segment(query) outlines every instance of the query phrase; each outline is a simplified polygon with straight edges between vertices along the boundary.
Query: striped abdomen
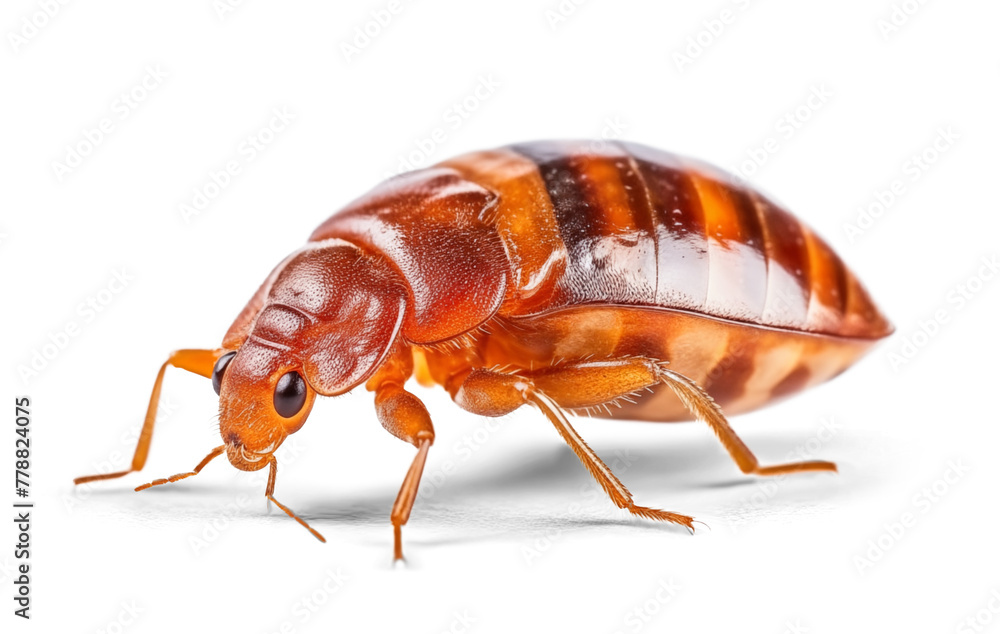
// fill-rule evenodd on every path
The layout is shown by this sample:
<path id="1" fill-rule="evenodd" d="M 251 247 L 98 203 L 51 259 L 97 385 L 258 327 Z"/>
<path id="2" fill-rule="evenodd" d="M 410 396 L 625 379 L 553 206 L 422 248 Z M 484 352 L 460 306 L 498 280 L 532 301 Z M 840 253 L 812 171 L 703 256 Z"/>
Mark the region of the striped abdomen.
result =
<path id="1" fill-rule="evenodd" d="M 859 282 L 824 241 L 773 202 L 709 165 L 633 143 L 539 142 L 465 155 L 443 163 L 499 196 L 485 220 L 496 229 L 510 262 L 511 272 L 502 314 L 533 314 L 571 306 L 603 304 L 671 308 L 752 324 L 845 337 L 878 338 L 892 330 Z"/>
<path id="2" fill-rule="evenodd" d="M 400 272 L 410 298 L 402 334 L 411 342 L 428 345 L 462 335 L 497 315 L 526 316 L 575 306 L 616 305 L 665 308 L 750 324 L 848 338 L 877 339 L 892 330 L 857 279 L 823 241 L 778 205 L 708 165 L 635 144 L 563 142 L 541 142 L 473 153 L 387 180 L 321 224 L 309 240 L 340 238 L 385 256 Z"/>
<path id="3" fill-rule="evenodd" d="M 400 333 L 407 342 L 423 350 L 433 376 L 447 377 L 454 348 L 435 344 L 463 342 L 485 366 L 539 367 L 564 359 L 646 357 L 670 362 L 670 367 L 702 386 L 730 413 L 750 410 L 836 376 L 892 329 L 854 276 L 824 242 L 783 209 L 710 166 L 634 144 L 543 142 L 469 154 L 388 180 L 328 219 L 310 236 L 312 241 L 343 239 L 392 263 L 408 297 Z M 628 417 L 655 420 L 684 420 L 690 415 L 670 390 L 661 387 L 623 413 Z M 481 334 L 473 340 L 463 337 L 474 330 Z"/>

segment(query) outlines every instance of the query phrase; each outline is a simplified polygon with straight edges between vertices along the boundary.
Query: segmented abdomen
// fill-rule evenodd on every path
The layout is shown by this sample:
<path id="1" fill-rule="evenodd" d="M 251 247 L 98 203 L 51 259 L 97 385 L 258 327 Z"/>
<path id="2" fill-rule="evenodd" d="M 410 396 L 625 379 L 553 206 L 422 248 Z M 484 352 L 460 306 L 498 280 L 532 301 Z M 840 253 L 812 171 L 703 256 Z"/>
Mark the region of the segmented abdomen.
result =
<path id="1" fill-rule="evenodd" d="M 513 315 L 535 314 L 573 306 L 602 304 L 664 307 L 753 324 L 846 337 L 878 338 L 892 330 L 857 279 L 825 242 L 777 204 L 710 165 L 633 143 L 546 141 L 463 155 L 442 164 L 499 195 L 496 203 L 484 219 L 497 230 L 513 269 L 501 313 Z"/>

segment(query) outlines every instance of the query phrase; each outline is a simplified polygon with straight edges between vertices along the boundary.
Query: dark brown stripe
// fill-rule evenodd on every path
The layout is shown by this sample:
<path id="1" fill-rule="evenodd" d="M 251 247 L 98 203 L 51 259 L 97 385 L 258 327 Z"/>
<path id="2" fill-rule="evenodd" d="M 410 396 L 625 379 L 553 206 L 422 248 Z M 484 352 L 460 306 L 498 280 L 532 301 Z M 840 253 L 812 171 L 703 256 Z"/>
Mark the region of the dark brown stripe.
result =
<path id="1" fill-rule="evenodd" d="M 570 256 L 563 287 L 574 299 L 586 301 L 608 301 L 647 305 L 654 304 L 656 299 L 656 248 L 651 216 L 644 188 L 627 155 L 614 145 L 594 145 L 583 142 L 550 142 L 513 146 L 515 150 L 536 162 L 552 203 L 556 221 Z"/>
<path id="2" fill-rule="evenodd" d="M 840 315 L 845 315 L 850 301 L 850 287 L 848 283 L 848 272 L 844 263 L 830 247 L 825 242 L 823 243 L 832 262 L 834 273 L 834 284 L 838 291 L 838 296 L 840 300 L 838 308 Z"/>
<path id="3" fill-rule="evenodd" d="M 810 264 L 808 249 L 801 225 L 797 219 L 761 195 L 753 194 L 766 224 L 768 264 L 769 268 L 780 267 L 794 281 L 796 288 L 770 288 L 768 307 L 785 319 L 777 319 L 785 323 L 797 322 L 805 326 L 811 292 Z M 795 299 L 802 297 L 802 309 L 798 311 Z"/>
<path id="4" fill-rule="evenodd" d="M 644 145 L 623 142 L 619 143 L 632 158 L 647 191 L 652 208 L 653 226 L 656 233 L 658 267 L 656 304 L 681 307 L 697 310 L 703 307 L 707 298 L 709 270 L 708 253 L 704 215 L 695 189 L 676 156 Z"/>
<path id="5" fill-rule="evenodd" d="M 754 190 L 746 187 L 745 192 L 748 197 L 761 232 L 761 249 L 765 265 L 765 271 L 766 279 L 764 295 L 764 302 L 760 316 L 760 323 L 773 323 L 772 320 L 775 316 L 769 313 L 769 305 L 772 300 L 773 289 L 771 287 L 774 280 L 773 276 L 771 252 L 773 245 L 773 240 L 765 217 L 762 209 L 758 202 L 758 198 Z"/>
<path id="6" fill-rule="evenodd" d="M 660 274 L 660 256 L 659 249 L 661 225 L 659 221 L 659 215 L 655 209 L 652 201 L 651 194 L 636 159 L 628 153 L 621 143 L 615 143 L 616 148 L 624 155 L 623 165 L 620 171 L 620 179 L 629 199 L 629 203 L 635 211 L 638 223 L 649 235 L 649 243 L 652 249 L 651 253 L 645 255 L 645 259 L 650 260 L 654 273 L 652 277 L 652 304 L 656 305 L 659 294 Z"/>
<path id="7" fill-rule="evenodd" d="M 704 213 L 709 247 L 710 274 L 708 295 L 705 310 L 712 314 L 727 318 L 756 323 L 765 308 L 767 278 L 765 261 L 760 245 L 746 243 L 753 239 L 745 225 L 746 213 L 740 209 L 741 200 L 730 184 L 731 178 L 714 166 L 692 159 L 686 159 L 685 163 L 689 168 L 689 175 L 699 196 Z"/>
<path id="8" fill-rule="evenodd" d="M 760 255 L 761 259 L 765 264 L 765 274 L 767 260 L 764 234 L 754 201 L 746 190 L 742 188 L 725 185 L 733 202 L 732 209 L 739 222 L 742 232 L 742 243 L 755 249 Z"/>
<path id="9" fill-rule="evenodd" d="M 622 153 L 614 158 L 614 164 L 629 207 L 632 212 L 632 219 L 638 229 L 649 235 L 655 249 L 656 227 L 656 215 L 652 206 L 649 193 L 635 160 L 622 149 L 615 146 Z"/>
<path id="10" fill-rule="evenodd" d="M 812 231 L 808 231 L 807 246 L 810 252 L 812 266 L 810 274 L 812 287 L 812 301 L 818 301 L 836 314 L 837 323 L 821 324 L 814 324 L 826 330 L 840 327 L 847 303 L 847 276 L 844 265 L 840 259 L 824 241 Z"/>
<path id="11" fill-rule="evenodd" d="M 553 205 L 554 214 L 565 244 L 573 260 L 581 248 L 585 248 L 590 238 L 601 233 L 602 223 L 602 210 L 591 204 L 588 200 L 573 167 L 574 152 L 570 144 L 555 142 L 538 142 L 512 146 L 514 150 L 532 160 L 537 164 Z"/>
<path id="12" fill-rule="evenodd" d="M 775 398 L 781 397 L 798 391 L 806 385 L 812 374 L 807 367 L 799 365 L 771 389 L 771 396 Z"/>
<path id="13" fill-rule="evenodd" d="M 735 347 L 729 350 L 707 374 L 704 380 L 704 388 L 720 406 L 724 407 L 742 397 L 749 381 L 755 370 L 755 349 L 751 342 L 737 339 L 734 343 Z"/>
<path id="14" fill-rule="evenodd" d="M 792 277 L 796 279 L 801 288 L 807 293 L 811 287 L 810 266 L 808 249 L 801 225 L 797 219 L 765 198 L 760 197 L 760 202 L 767 211 L 769 232 L 772 238 L 770 255 L 773 261 L 784 268 Z"/>

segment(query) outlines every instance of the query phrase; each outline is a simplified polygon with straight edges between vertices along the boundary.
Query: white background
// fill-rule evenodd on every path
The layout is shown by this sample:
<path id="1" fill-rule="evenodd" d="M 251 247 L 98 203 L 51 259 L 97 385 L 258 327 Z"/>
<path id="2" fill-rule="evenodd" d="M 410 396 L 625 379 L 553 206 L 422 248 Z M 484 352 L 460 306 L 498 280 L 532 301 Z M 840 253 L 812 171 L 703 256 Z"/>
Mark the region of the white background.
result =
<path id="1" fill-rule="evenodd" d="M 516 631 L 960 631 L 968 617 L 998 632 L 997 449 L 997 280 L 982 258 L 997 258 L 998 53 L 995 33 L 1000 7 L 987 1 L 802 3 L 791 0 L 696 3 L 406 2 L 366 45 L 347 55 L 344 48 L 389 3 L 245 3 L 220 15 L 217 2 L 71 2 L 47 19 L 38 2 L 4 2 L 0 62 L 0 252 L 4 398 L 32 397 L 32 622 L 12 617 L 13 523 L 2 522 L 3 631 L 199 631 Z M 733 425 L 765 464 L 802 448 L 839 464 L 841 472 L 766 480 L 742 476 L 705 427 L 580 420 L 578 428 L 644 504 L 694 515 L 711 527 L 694 534 L 627 516 L 595 492 L 588 475 L 540 414 L 527 408 L 494 424 L 461 411 L 440 391 L 415 388 L 432 412 L 438 433 L 420 499 L 404 532 L 407 566 L 392 568 L 389 510 L 414 450 L 381 430 L 365 391 L 318 403 L 306 428 L 287 442 L 276 494 L 329 538 L 323 546 L 278 511 L 266 513 L 261 479 L 218 460 L 195 479 L 143 493 L 131 492 L 140 483 L 189 469 L 217 443 L 216 397 L 205 379 L 176 370 L 167 373 L 165 409 L 146 469 L 123 479 L 74 490 L 72 477 L 128 464 L 156 370 L 172 348 L 217 346 L 230 322 L 271 268 L 332 212 L 381 181 L 440 127 L 439 142 L 415 162 L 425 165 L 462 152 L 531 139 L 616 136 L 704 159 L 745 174 L 827 238 L 865 283 L 898 332 L 842 377 L 772 408 L 735 418 Z M 187 223 L 180 211 L 232 159 L 241 172 Z M 269 123 L 276 107 L 294 117 L 252 160 L 239 147 Z M 68 174 L 56 166 L 107 117 L 111 129 Z M 35 376 L 21 376 L 37 351 L 74 324 L 77 330 Z M 117 270 L 132 278 L 97 314 L 80 308 L 107 288 Z M 4 482 L 13 485 L 13 407 L 3 422 Z M 860 209 L 879 204 L 898 179 L 896 197 L 852 235 Z M 132 108 L 119 99 L 144 82 L 152 86 Z M 467 118 L 452 109 L 468 100 Z"/>

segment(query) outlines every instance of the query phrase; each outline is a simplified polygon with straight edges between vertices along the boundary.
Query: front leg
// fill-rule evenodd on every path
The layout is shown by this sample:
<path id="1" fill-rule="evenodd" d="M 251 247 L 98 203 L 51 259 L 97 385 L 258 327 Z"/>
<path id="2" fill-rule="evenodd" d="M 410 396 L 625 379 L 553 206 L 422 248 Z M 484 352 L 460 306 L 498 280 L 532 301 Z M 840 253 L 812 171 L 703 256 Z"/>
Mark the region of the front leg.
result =
<path id="1" fill-rule="evenodd" d="M 74 484 L 78 485 L 93 481 L 117 478 L 142 469 L 145 464 L 150 448 L 163 380 L 167 366 L 177 367 L 208 378 L 212 377 L 214 365 L 226 351 L 222 349 L 209 350 L 205 349 L 184 349 L 174 351 L 162 365 L 155 380 L 144 421 L 130 468 L 123 471 L 79 477 L 74 479 Z M 214 458 L 216 454 L 206 459 Z"/>
<path id="2" fill-rule="evenodd" d="M 396 380 L 370 381 L 368 389 L 375 391 L 375 405 L 378 418 L 384 428 L 398 438 L 414 445 L 418 451 L 405 477 L 392 510 L 391 517 L 394 533 L 394 560 L 402 559 L 401 528 L 408 521 L 416 496 L 429 449 L 434 440 L 433 426 L 427 409 L 417 397 L 403 389 Z"/>

